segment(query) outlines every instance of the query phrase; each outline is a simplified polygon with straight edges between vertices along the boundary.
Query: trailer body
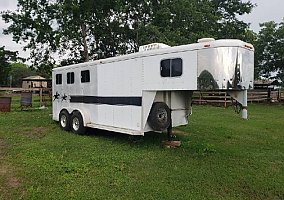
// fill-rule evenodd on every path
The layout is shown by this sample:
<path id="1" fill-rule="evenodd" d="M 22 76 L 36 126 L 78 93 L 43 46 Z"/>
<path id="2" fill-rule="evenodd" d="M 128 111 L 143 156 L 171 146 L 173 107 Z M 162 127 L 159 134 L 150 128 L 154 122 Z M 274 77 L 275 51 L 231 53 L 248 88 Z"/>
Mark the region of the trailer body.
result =
<path id="1" fill-rule="evenodd" d="M 188 124 L 188 117 L 191 113 L 191 99 L 193 91 L 200 90 L 226 90 L 238 101 L 242 104 L 245 112 L 246 108 L 246 90 L 253 87 L 253 76 L 254 50 L 252 45 L 239 40 L 209 40 L 194 44 L 171 47 L 165 45 L 153 44 L 142 47 L 139 52 L 131 54 L 68 66 L 55 68 L 52 73 L 53 85 L 53 120 L 60 122 L 60 126 L 66 130 L 71 129 L 76 132 L 81 132 L 86 127 L 102 129 L 134 135 L 142 135 L 149 131 L 161 131 L 169 127 L 173 127 Z M 246 119 L 246 112 L 242 115 Z M 154 46 L 159 48 L 150 49 Z"/>

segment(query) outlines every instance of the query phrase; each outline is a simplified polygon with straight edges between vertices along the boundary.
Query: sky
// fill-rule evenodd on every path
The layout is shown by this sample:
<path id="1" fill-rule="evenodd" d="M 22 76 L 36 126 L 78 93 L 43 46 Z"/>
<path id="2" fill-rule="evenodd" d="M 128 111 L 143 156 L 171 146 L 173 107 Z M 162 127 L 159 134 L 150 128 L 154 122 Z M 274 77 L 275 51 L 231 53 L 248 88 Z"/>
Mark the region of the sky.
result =
<path id="1" fill-rule="evenodd" d="M 8 25 L 3 21 L 1 15 L 0 17 L 0 47 L 5 46 L 5 49 L 16 51 L 17 51 L 19 52 L 19 56 L 26 58 L 29 56 L 29 52 L 24 52 L 23 49 L 24 44 L 18 44 L 12 40 L 12 35 L 4 35 L 3 33 L 3 29 L 8 27 Z M 0 13 L 1 11 L 10 10 L 16 10 L 17 6 L 17 0 L 0 0 Z"/>
<path id="2" fill-rule="evenodd" d="M 251 23 L 251 29 L 257 32 L 260 30 L 259 23 L 261 23 L 269 21 L 274 21 L 278 23 L 282 22 L 284 17 L 284 0 L 250 0 L 252 3 L 257 5 L 258 6 L 254 8 L 250 14 L 241 17 L 242 20 L 248 23 Z"/>
<path id="3" fill-rule="evenodd" d="M 257 5 L 249 15 L 242 16 L 239 18 L 246 22 L 251 24 L 251 28 L 256 32 L 260 31 L 259 23 L 261 23 L 269 21 L 274 21 L 278 23 L 282 22 L 284 17 L 284 10 L 283 12 L 284 4 L 284 0 L 250 0 L 253 4 L 257 4 Z M 24 52 L 22 49 L 24 45 L 25 44 L 18 44 L 14 42 L 13 43 L 12 36 L 10 35 L 4 35 L 2 30 L 8 26 L 1 18 L 0 21 L 0 46 L 5 46 L 5 49 L 16 51 L 18 51 L 20 56 L 25 58 L 29 56 L 29 52 Z M 17 6 L 17 0 L 0 0 L 0 12 L 6 10 L 15 10 Z"/>

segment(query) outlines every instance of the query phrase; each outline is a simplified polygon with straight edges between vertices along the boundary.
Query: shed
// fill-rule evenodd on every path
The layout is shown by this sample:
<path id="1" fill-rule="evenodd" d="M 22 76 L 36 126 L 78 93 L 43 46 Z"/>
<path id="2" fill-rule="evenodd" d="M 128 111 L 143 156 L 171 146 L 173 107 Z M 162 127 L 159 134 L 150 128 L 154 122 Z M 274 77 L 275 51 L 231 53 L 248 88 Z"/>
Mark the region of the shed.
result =
<path id="1" fill-rule="evenodd" d="M 48 86 L 48 80 L 43 77 L 39 76 L 28 76 L 30 77 L 23 78 L 22 81 L 22 87 L 23 89 L 40 88 L 47 88 Z"/>

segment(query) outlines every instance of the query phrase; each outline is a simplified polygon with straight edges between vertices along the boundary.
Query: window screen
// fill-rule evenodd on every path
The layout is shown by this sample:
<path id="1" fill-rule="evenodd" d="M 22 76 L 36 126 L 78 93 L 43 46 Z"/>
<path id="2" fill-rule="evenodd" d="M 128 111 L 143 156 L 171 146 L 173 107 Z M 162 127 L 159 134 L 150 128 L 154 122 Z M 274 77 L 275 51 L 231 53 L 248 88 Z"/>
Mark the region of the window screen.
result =
<path id="1" fill-rule="evenodd" d="M 73 84 L 74 82 L 74 72 L 68 72 L 67 75 L 67 84 Z"/>
<path id="2" fill-rule="evenodd" d="M 170 59 L 166 59 L 168 60 L 162 60 L 161 63 L 161 76 L 164 77 L 170 77 Z"/>
<path id="3" fill-rule="evenodd" d="M 181 76 L 182 74 L 182 59 L 178 58 L 176 59 L 172 59 L 171 68 L 171 77 Z"/>
<path id="4" fill-rule="evenodd" d="M 57 86 L 58 84 L 62 84 L 62 74 L 56 74 L 56 82 Z"/>
<path id="5" fill-rule="evenodd" d="M 82 83 L 89 82 L 90 82 L 90 71 L 88 70 L 83 70 L 85 71 L 81 71 L 81 81 Z"/>
<path id="6" fill-rule="evenodd" d="M 182 74 L 182 59 L 180 58 L 176 58 L 174 59 L 170 59 L 162 60 L 161 63 L 161 76 L 164 77 L 174 77 L 181 76 Z"/>

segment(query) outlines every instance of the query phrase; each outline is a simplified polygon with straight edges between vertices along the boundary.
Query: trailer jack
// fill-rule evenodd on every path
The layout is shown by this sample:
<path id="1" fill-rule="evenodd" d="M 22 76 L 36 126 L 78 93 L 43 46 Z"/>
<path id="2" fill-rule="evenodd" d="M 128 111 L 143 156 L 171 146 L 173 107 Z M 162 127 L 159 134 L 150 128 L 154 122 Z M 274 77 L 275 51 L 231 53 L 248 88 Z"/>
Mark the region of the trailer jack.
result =
<path id="1" fill-rule="evenodd" d="M 167 129 L 167 137 L 168 141 L 172 141 L 174 139 L 172 138 L 176 138 L 175 137 L 172 132 L 172 123 L 170 123 L 169 127 Z"/>
<path id="2" fill-rule="evenodd" d="M 241 112 L 241 117 L 244 119 L 248 119 L 247 106 L 247 90 L 242 90 L 240 91 L 228 91 L 228 93 L 231 97 L 237 101 L 237 106 L 236 110 L 238 114 L 239 113 Z"/>
<path id="3" fill-rule="evenodd" d="M 181 146 L 181 141 L 176 140 L 172 140 L 177 137 L 173 134 L 172 129 L 172 123 L 170 123 L 170 125 L 167 129 L 167 141 L 164 141 L 163 143 L 164 147 L 169 148 L 176 148 Z"/>

